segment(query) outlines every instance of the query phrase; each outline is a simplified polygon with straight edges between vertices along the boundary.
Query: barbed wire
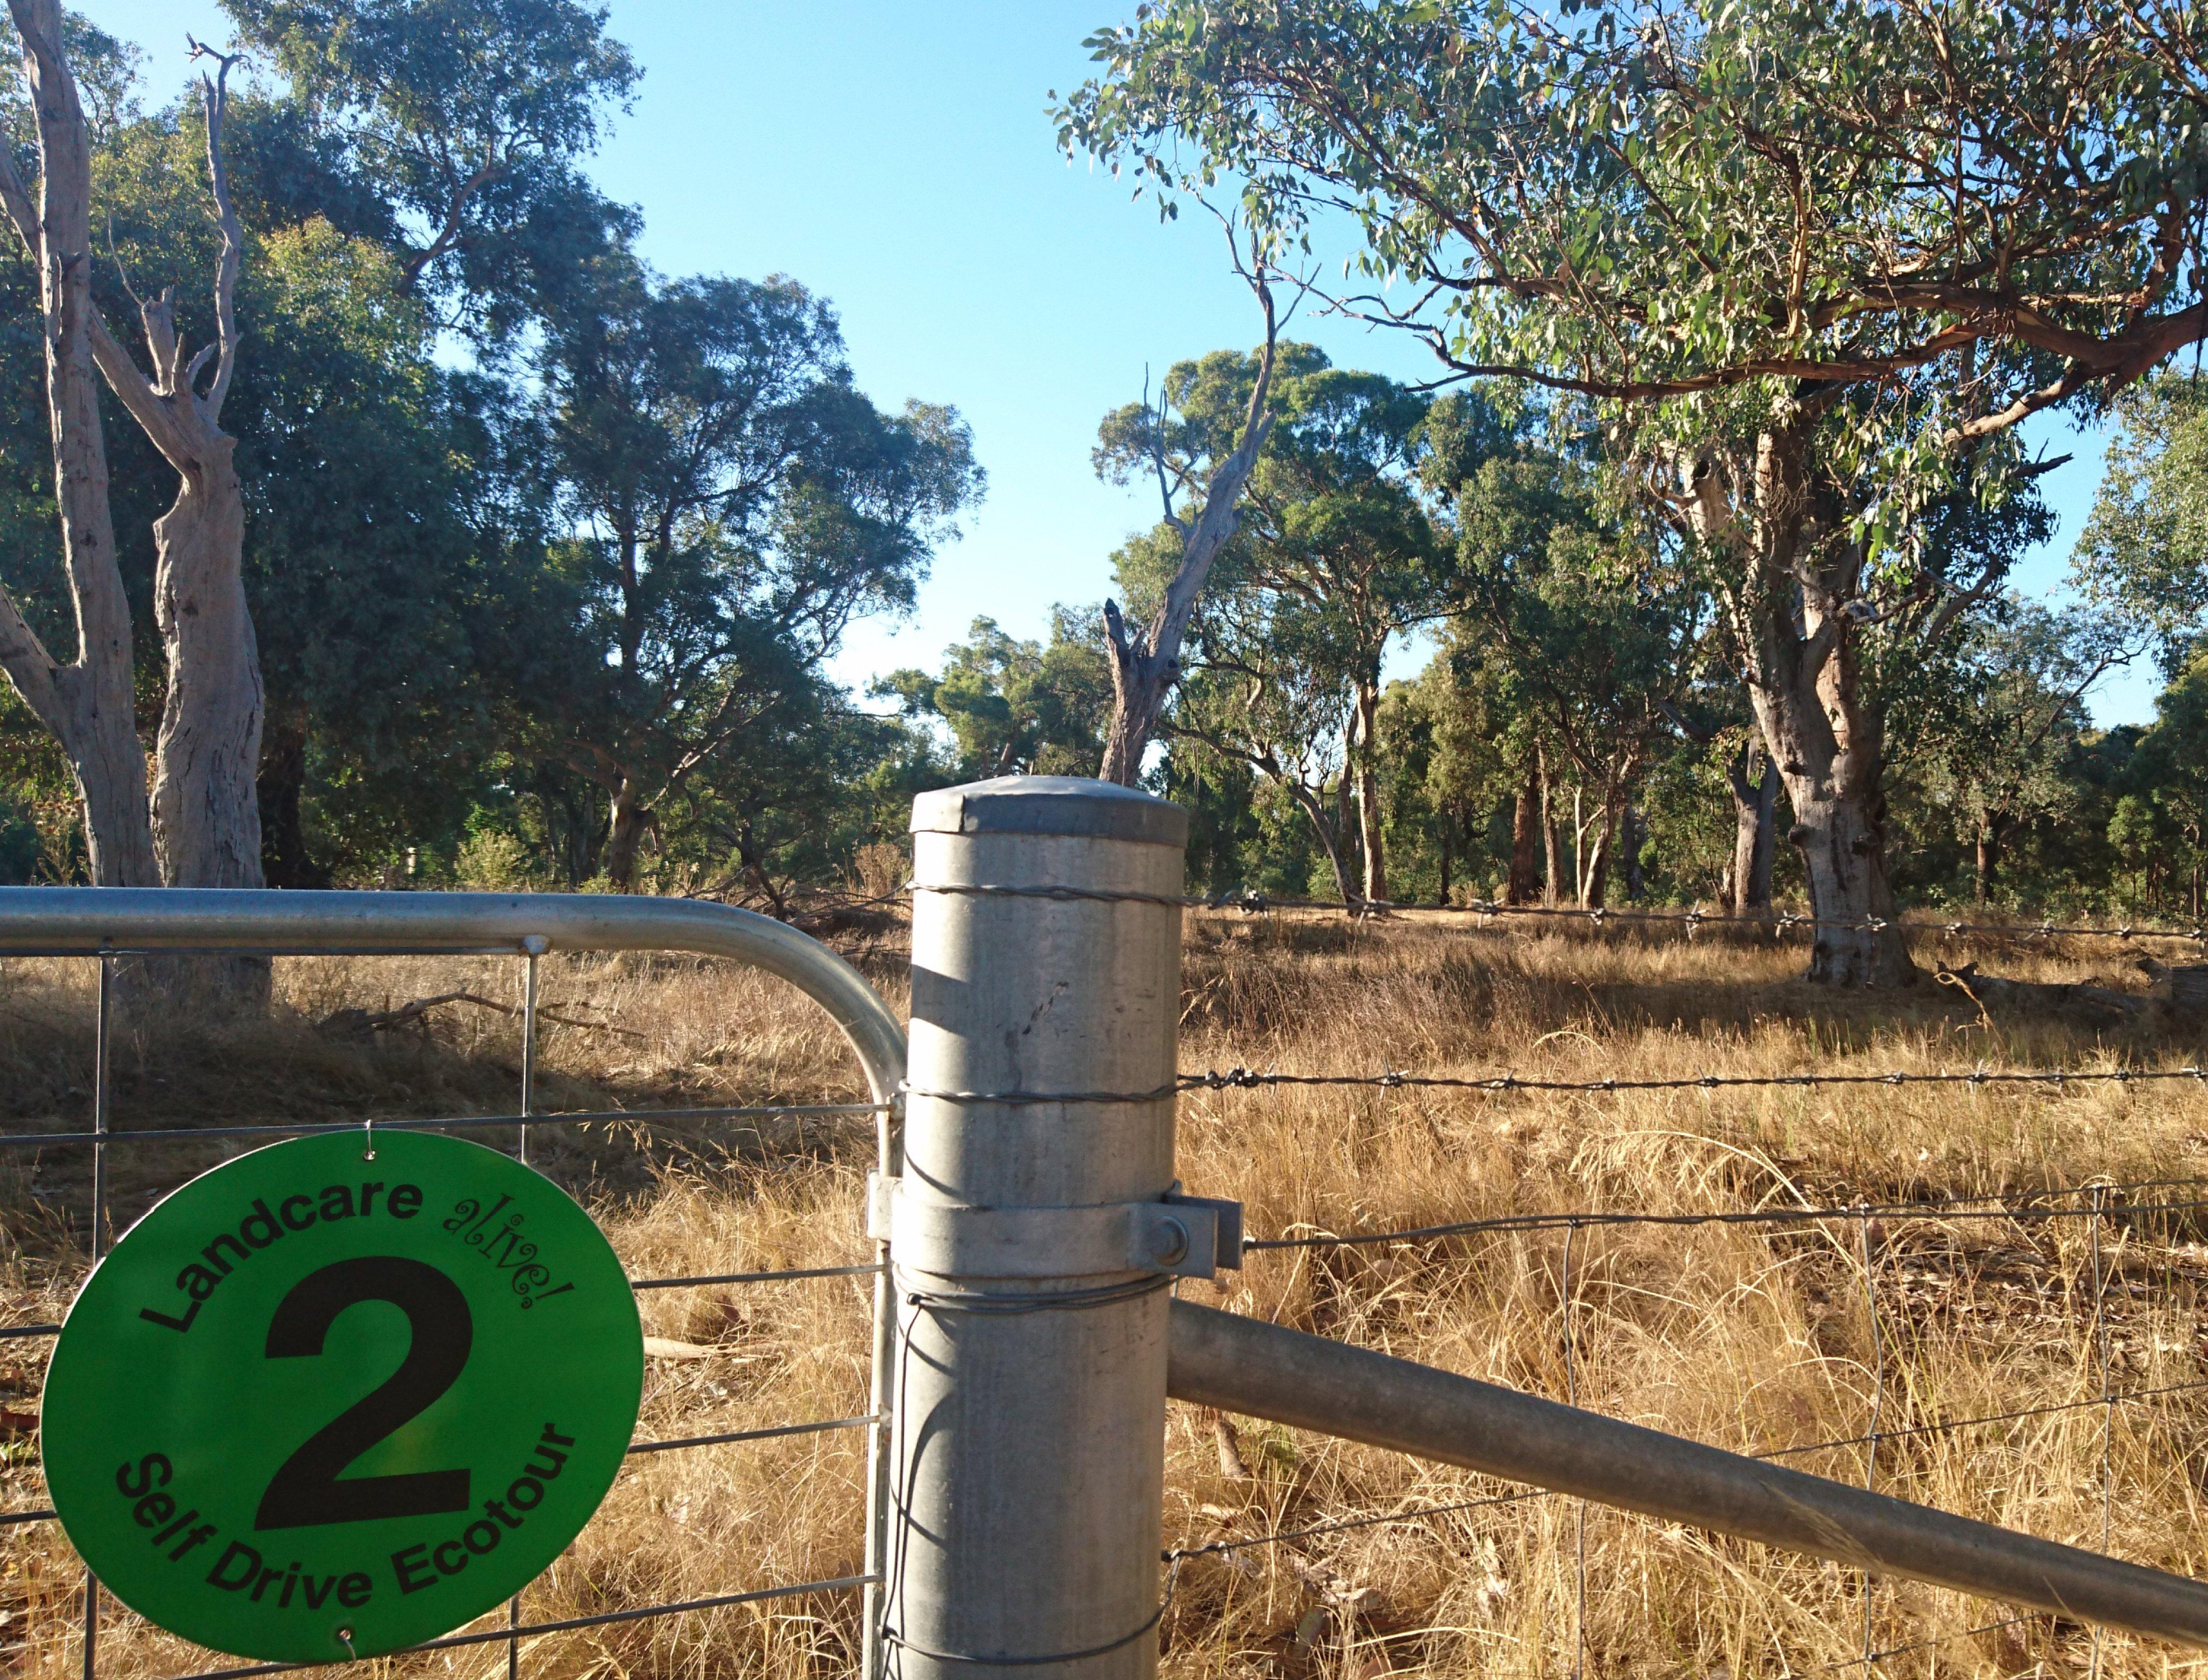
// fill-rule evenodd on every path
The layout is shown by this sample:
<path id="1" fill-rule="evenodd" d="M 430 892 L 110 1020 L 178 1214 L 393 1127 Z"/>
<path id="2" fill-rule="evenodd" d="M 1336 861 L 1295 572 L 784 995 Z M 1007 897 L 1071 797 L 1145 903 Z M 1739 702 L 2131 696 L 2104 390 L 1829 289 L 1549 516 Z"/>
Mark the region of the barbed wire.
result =
<path id="1" fill-rule="evenodd" d="M 1874 1220 L 2014 1221 L 2185 1212 L 2208 1207 L 2208 1198 L 2065 1208 L 2014 1205 L 1995 1192 L 1895 1203 L 1784 1206 L 1673 1213 L 1582 1210 L 1506 1215 L 1377 1232 L 1245 1239 L 1244 1253 L 1276 1250 L 1360 1246 L 1473 1234 L 1634 1226 L 1682 1227 L 1732 1225 L 1780 1225 Z M 2053 1187 L 2012 1193 L 2023 1197 L 2067 1198 L 2088 1195 L 2115 1195 L 2208 1185 L 2201 1179 L 2169 1179 Z"/>
<path id="2" fill-rule="evenodd" d="M 1783 911 L 1743 914 L 1699 910 L 1641 909 L 1511 904 L 1499 900 L 1474 900 L 1461 903 L 1311 899 L 1232 892 L 1184 898 L 1184 908 L 1263 914 L 1279 909 L 1312 909 L 1361 915 L 1413 913 L 1560 920 L 1600 927 L 1610 923 L 1676 924 L 1692 933 L 1706 927 L 1742 927 L 1781 932 L 1831 930 L 1863 933 L 1938 933 L 1950 938 L 1972 933 L 2017 939 L 2105 938 L 2121 940 L 2163 939 L 2208 945 L 2208 923 L 2188 929 L 2118 925 L 2058 924 L 2050 919 L 2034 923 L 1909 920 L 1905 916 L 1840 918 Z"/>
<path id="3" fill-rule="evenodd" d="M 1905 916 L 1839 918 L 1784 911 L 1717 914 L 1699 909 L 1641 909 L 1516 904 L 1489 898 L 1455 903 L 1296 897 L 1240 889 L 1205 895 L 1174 895 L 1057 885 L 1015 885 L 908 882 L 909 892 L 952 896 L 1143 903 L 1202 910 L 1263 914 L 1283 909 L 1321 910 L 1359 915 L 1413 913 L 1562 920 L 1600 927 L 1609 923 L 1677 924 L 1693 933 L 1703 927 L 1743 927 L 1785 932 L 1827 929 L 1862 933 L 1981 934 L 2023 939 L 2082 938 L 2174 940 L 2208 945 L 2208 924 L 2197 924 L 2189 930 L 2139 926 L 2060 924 L 2048 919 L 2037 923 L 1910 921 Z"/>
<path id="4" fill-rule="evenodd" d="M 1453 1076 L 1392 1071 L 1370 1075 L 1317 1074 L 1261 1071 L 1241 1066 L 1180 1073 L 1178 1084 L 1181 1092 L 1286 1086 L 1463 1089 L 1491 1093 L 1532 1092 L 1604 1094 L 1612 1092 L 1825 1086 L 2035 1085 L 2061 1088 L 2072 1083 L 2129 1083 L 2183 1080 L 2208 1083 L 2208 1068 L 2191 1065 L 2175 1069 L 1998 1070 L 1982 1068 L 1959 1071 L 1832 1073 L 1802 1072 L 1772 1075 L 1726 1075 L 1707 1072 L 1675 1077 L 1565 1080 L 1521 1077 L 1513 1073 Z"/>

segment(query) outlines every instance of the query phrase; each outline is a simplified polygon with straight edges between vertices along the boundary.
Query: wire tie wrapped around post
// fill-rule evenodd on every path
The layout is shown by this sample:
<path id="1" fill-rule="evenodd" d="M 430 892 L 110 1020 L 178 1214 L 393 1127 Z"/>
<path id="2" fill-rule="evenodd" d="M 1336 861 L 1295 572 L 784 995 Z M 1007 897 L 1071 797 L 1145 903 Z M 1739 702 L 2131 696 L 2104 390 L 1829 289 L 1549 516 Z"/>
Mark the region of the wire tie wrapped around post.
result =
<path id="1" fill-rule="evenodd" d="M 1021 1657 L 961 1655 L 929 1651 L 911 1643 L 885 1623 L 879 1631 L 883 1643 L 928 1660 L 949 1664 L 993 1667 L 1032 1667 L 1071 1663 L 1102 1656 L 1124 1648 L 1158 1627 L 1174 1600 L 1183 1557 L 1167 1553 L 1168 1575 L 1166 1592 L 1151 1616 L 1132 1632 L 1107 1643 L 1077 1651 Z"/>

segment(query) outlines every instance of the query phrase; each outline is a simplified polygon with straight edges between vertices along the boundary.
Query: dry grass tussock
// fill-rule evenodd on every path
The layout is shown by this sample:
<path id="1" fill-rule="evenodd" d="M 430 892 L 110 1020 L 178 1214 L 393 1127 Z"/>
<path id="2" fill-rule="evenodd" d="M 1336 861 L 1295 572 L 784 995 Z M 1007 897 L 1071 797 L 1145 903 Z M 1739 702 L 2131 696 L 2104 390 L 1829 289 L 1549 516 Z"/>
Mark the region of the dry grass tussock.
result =
<path id="1" fill-rule="evenodd" d="M 2208 1254 L 2197 1215 L 2055 1221 L 1847 1221 L 1828 1227 L 1602 1227 L 1258 1254 L 1240 1275 L 1185 1293 L 1751 1451 L 1890 1431 L 2208 1380 Z M 1362 1231 L 1547 1210 L 1688 1212 L 1797 1202 L 1878 1202 L 2208 1175 L 2208 1094 L 2175 1083 L 2047 1090 L 1901 1087 L 1554 1095 L 1308 1088 L 1194 1093 L 1182 1104 L 1181 1173 L 1193 1189 L 1242 1197 L 1256 1234 Z M 1867 1627 L 1886 1675 L 2168 1674 L 2187 1653 L 2042 1617 L 1965 1635 L 2014 1611 L 1846 1571 L 1545 1497 L 1196 1557 L 1180 1569 L 1165 1630 L 1168 1674 L 1373 1679 L 1383 1674 L 1797 1675 L 1862 1658 Z M 2208 1047 L 2145 1036 L 2097 1038 L 2055 1020 L 1986 1020 L 1952 991 L 1834 998 L 1801 985 L 1795 945 L 1549 931 L 1207 915 L 1189 919 L 1182 1065 L 1370 1074 L 1390 1069 L 1571 1078 L 2045 1065 L 2182 1066 Z M 312 1022 L 454 989 L 517 999 L 513 963 L 327 958 L 279 964 L 283 1017 L 253 1028 L 135 1023 L 117 1036 L 114 1111 L 118 1129 L 254 1119 L 509 1111 L 519 1065 L 514 1022 L 469 1005 L 437 1010 L 427 1034 L 344 1036 Z M 861 1552 L 861 1437 L 850 1432 L 639 1456 L 584 1537 L 524 1600 L 530 1621 L 855 1572 Z M 638 1275 L 830 1263 L 859 1257 L 859 1188 L 873 1149 L 864 1121 L 542 1130 L 535 1155 L 592 1207 Z M 594 1026 L 546 1029 L 541 1106 L 573 1109 L 850 1098 L 857 1075 L 823 1017 L 776 985 L 713 963 L 622 958 L 546 963 L 545 1002 Z M 1874 1471 L 1890 1491 L 2093 1546 L 2203 1575 L 2208 1389 L 1884 1440 Z M 861 1278 L 645 1293 L 647 1333 L 711 1351 L 651 1363 L 642 1437 L 704 1434 L 864 1410 L 867 1303 Z M 1176 1406 L 1169 1435 L 1168 1545 L 1198 1546 L 1516 1491 L 1470 1474 Z M 531 1676 L 845 1673 L 857 1640 L 855 1593 L 543 1636 L 524 1646 Z M 85 964 L 0 966 L 0 1129 L 74 1131 L 89 1120 L 91 993 Z M 53 1147 L 1 1161 L 8 1319 L 55 1317 L 83 1265 L 85 1152 Z M 81 1665 L 79 1569 L 54 1524 L 0 1528 L 0 1654 L 21 1675 L 71 1680 Z M 46 1344 L 0 1341 L 0 1496 L 12 1510 L 43 1503 L 31 1423 Z M 235 1147 L 210 1140 L 113 1152 L 114 1223 Z M 167 1676 L 214 1664 L 111 1605 L 99 1638 L 103 1675 Z M 2126 984 L 2123 952 L 2020 945 L 1956 948 L 2002 974 Z M 394 1672 L 495 1677 L 506 1659 L 495 1645 L 379 1664 Z M 1858 1444 L 1789 1461 L 1851 1481 L 1874 1469 Z"/>

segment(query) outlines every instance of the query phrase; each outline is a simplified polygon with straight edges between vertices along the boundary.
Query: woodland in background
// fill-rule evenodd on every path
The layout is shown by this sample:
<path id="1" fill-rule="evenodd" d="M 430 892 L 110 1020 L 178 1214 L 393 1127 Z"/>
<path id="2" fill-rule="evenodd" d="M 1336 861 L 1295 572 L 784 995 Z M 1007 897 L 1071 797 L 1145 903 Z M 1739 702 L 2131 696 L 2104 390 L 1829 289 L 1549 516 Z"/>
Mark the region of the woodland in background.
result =
<path id="1" fill-rule="evenodd" d="M 596 191 L 585 165 L 637 80 L 599 14 L 567 0 L 449 0 L 430 8 L 316 0 L 225 0 L 254 68 L 231 93 L 222 147 L 246 241 L 237 304 L 246 337 L 225 412 L 246 499 L 245 578 L 267 691 L 258 791 L 268 884 L 569 888 L 711 894 L 789 915 L 818 888 L 893 887 L 910 795 L 929 786 L 1017 771 L 1096 774 L 1113 711 L 1113 649 L 1101 603 L 1068 604 L 1035 642 L 981 619 L 933 671 L 899 671 L 854 695 L 826 668 L 855 617 L 900 612 L 984 487 L 963 423 L 947 407 L 880 411 L 855 387 L 830 304 L 790 278 L 663 277 L 635 255 L 638 215 Z M 1145 780 L 1195 813 L 1190 887 L 1355 899 L 1758 905 L 1802 901 L 1797 819 L 1752 717 L 1720 568 L 1638 492 L 1593 398 L 1491 380 L 1425 395 L 1282 339 L 1271 356 L 1226 350 L 1171 369 L 1159 393 L 1101 417 L 1095 463 L 1108 478 L 1166 486 L 1166 519 L 1114 557 L 1127 618 L 1155 611 L 1197 513 L 1263 408 L 1269 424 L 1187 633 Z M 2197 921 L 2208 849 L 2208 389 L 2181 370 L 2123 391 L 2107 482 L 2076 562 L 2083 605 L 2056 613 L 2012 592 L 2010 569 L 2052 526 L 2029 473 L 1913 507 L 1911 554 L 1940 588 L 1897 589 L 1852 620 L 1862 713 L 1883 732 L 1884 860 L 1904 904 Z M 73 20 L 67 42 L 95 136 L 95 295 L 113 320 L 171 284 L 184 340 L 209 336 L 200 281 L 213 259 L 201 102 L 149 103 L 129 46 Z M 0 266 L 0 578 L 50 643 L 69 641 L 45 428 L 35 271 L 17 255 Z M 81 819 L 62 755 L 15 695 L 0 690 L 0 882 L 83 879 Z M 138 633 L 139 733 L 150 742 L 162 711 L 150 531 L 175 482 L 105 393 L 117 539 Z M 2095 730 L 2084 702 L 2093 683 L 2121 662 L 2154 661 L 2166 682 L 2152 726 Z M 1433 654 L 1415 678 L 1385 681 L 1386 655 L 1419 635 Z M 8 89 L 9 143 L 33 160 L 19 88 Z"/>

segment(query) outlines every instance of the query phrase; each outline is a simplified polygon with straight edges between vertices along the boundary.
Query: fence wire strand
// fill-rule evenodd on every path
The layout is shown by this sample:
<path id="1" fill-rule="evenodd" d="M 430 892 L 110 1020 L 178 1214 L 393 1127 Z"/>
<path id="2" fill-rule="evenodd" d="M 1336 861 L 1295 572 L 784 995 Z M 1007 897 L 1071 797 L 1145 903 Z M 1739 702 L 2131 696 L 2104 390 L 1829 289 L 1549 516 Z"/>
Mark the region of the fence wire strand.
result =
<path id="1" fill-rule="evenodd" d="M 2135 926 L 1964 921 L 1960 920 L 1911 921 L 1904 917 L 1822 917 L 1785 911 L 1712 913 L 1698 909 L 1641 909 L 1517 904 L 1493 899 L 1431 903 L 1379 899 L 1326 899 L 1279 896 L 1240 888 L 1207 895 L 1170 895 L 1053 885 L 1017 885 L 921 882 L 907 882 L 905 890 L 915 894 L 1137 903 L 1181 909 L 1259 915 L 1281 910 L 1310 910 L 1347 914 L 1362 920 L 1378 915 L 1415 914 L 1473 916 L 1483 921 L 1511 918 L 1551 921 L 1602 927 L 1610 924 L 1674 925 L 1689 930 L 1737 927 L 1764 931 L 1936 933 L 1951 938 L 1968 933 L 2019 939 L 2091 938 L 2174 940 L 2208 945 L 2208 923 L 2185 929 Z"/>
<path id="2" fill-rule="evenodd" d="M 2190 1065 L 2176 1069 L 1976 1069 L 1957 1071 L 1725 1075 L 1707 1073 L 1668 1078 L 1566 1080 L 1521 1077 L 1512 1073 L 1455 1076 L 1392 1071 L 1370 1075 L 1293 1073 L 1257 1071 L 1244 1067 L 1182 1072 L 1178 1087 L 1181 1092 L 1287 1087 L 1461 1089 L 1492 1093 L 1599 1093 L 1795 1087 L 1953 1085 L 1977 1086 L 2017 1085 L 2065 1088 L 2072 1084 L 2115 1083 L 2119 1085 L 2183 1081 L 2208 1085 L 2208 1067 Z M 1017 1100 L 1044 1101 L 1065 1100 L 1039 1095 Z M 1145 1094 L 1115 1099 L 1130 1101 L 1150 1100 Z"/>

